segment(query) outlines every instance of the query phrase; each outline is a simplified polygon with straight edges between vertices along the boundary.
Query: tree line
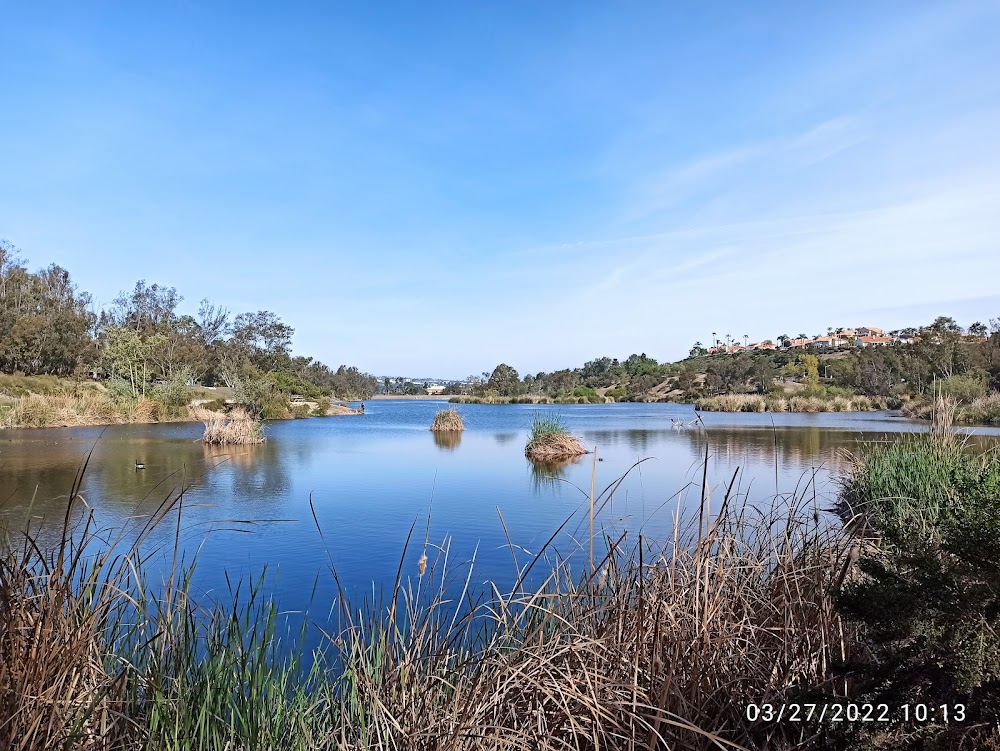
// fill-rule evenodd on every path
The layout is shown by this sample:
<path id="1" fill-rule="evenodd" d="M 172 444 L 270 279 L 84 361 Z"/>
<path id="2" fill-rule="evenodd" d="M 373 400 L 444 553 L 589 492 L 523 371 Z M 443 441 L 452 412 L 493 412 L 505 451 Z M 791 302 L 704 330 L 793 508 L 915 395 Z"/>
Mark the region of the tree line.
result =
<path id="1" fill-rule="evenodd" d="M 915 339 L 910 343 L 899 343 L 870 347 L 849 347 L 831 352 L 810 347 L 799 350 L 767 350 L 705 356 L 697 352 L 680 364 L 676 386 L 690 396 L 736 393 L 766 393 L 784 378 L 798 380 L 815 389 L 821 386 L 847 389 L 869 396 L 924 396 L 941 387 L 966 400 L 1000 389 L 1000 318 L 991 320 L 988 325 L 977 322 L 964 330 L 952 317 L 940 316 L 928 325 L 905 330 Z"/>
<path id="2" fill-rule="evenodd" d="M 291 355 L 291 341 L 295 330 L 272 311 L 236 313 L 203 299 L 195 315 L 181 312 L 182 297 L 175 288 L 139 280 L 131 291 L 122 292 L 109 307 L 95 312 L 90 293 L 78 289 L 67 270 L 54 264 L 32 273 L 11 243 L 0 240 L 0 373 L 87 377 L 112 381 L 136 397 L 143 394 L 157 381 L 236 387 L 263 381 L 273 390 L 310 397 L 369 398 L 377 389 L 377 379 L 353 367 L 341 366 L 335 370 L 314 358 Z"/>
<path id="3" fill-rule="evenodd" d="M 884 397 L 924 396 L 941 385 L 964 401 L 1000 389 L 1000 318 L 962 328 L 951 317 L 940 316 L 928 325 L 904 330 L 914 338 L 912 343 L 870 347 L 850 347 L 832 352 L 813 348 L 762 350 L 707 356 L 707 351 L 697 345 L 685 360 L 663 364 L 645 354 L 633 354 L 623 360 L 600 356 L 578 367 L 521 376 L 512 366 L 502 362 L 492 370 L 469 376 L 461 387 L 447 390 L 482 397 L 516 398 L 527 395 L 604 401 L 605 396 L 621 401 L 656 399 L 687 401 L 706 396 L 736 393 L 767 393 L 780 388 L 783 381 L 798 381 L 812 392 L 853 393 Z"/>

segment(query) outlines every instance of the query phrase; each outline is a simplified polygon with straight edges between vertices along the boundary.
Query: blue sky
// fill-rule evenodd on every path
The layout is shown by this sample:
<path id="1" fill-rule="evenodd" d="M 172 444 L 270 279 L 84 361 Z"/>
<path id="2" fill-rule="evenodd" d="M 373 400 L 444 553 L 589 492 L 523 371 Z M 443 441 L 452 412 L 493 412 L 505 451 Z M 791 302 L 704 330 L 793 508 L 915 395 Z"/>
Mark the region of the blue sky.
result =
<path id="1" fill-rule="evenodd" d="M 16 244 L 33 265 L 60 263 L 102 304 L 140 278 L 178 288 L 189 311 L 205 296 L 235 311 L 271 309 L 296 328 L 295 351 L 374 372 L 462 377 L 506 361 L 523 373 L 578 365 L 596 356 L 678 358 L 713 331 L 758 339 L 846 325 L 903 326 L 950 314 L 964 324 L 1000 315 L 1000 2 L 904 3 L 192 3 L 0 3 L 0 236 Z"/>

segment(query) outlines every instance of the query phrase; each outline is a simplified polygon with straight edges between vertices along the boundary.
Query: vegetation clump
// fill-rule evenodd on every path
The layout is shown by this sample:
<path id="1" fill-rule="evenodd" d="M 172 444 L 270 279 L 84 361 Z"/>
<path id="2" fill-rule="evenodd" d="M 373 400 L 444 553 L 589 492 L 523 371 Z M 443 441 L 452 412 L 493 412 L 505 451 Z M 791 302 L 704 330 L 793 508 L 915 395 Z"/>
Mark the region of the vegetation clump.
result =
<path id="1" fill-rule="evenodd" d="M 207 444 L 224 445 L 246 445 L 263 443 L 265 439 L 261 422 L 241 407 L 237 407 L 232 410 L 227 415 L 196 408 L 195 412 L 196 418 L 204 423 L 205 429 L 202 440 Z"/>
<path id="2" fill-rule="evenodd" d="M 564 424 L 556 417 L 536 417 L 533 421 L 531 434 L 525 448 L 525 456 L 530 459 L 540 461 L 554 461 L 571 458 L 589 453 L 578 438 L 570 434 Z"/>
<path id="3" fill-rule="evenodd" d="M 982 452 L 964 444 L 937 424 L 935 432 L 872 445 L 857 460 L 853 471 L 845 481 L 841 497 L 843 515 L 851 520 L 859 540 L 869 541 L 859 561 L 857 575 L 842 588 L 836 602 L 844 616 L 858 627 L 865 659 L 848 666 L 848 678 L 856 685 L 857 702 L 964 707 L 962 723 L 935 722 L 890 735 L 868 727 L 866 748 L 889 749 L 962 748 L 996 748 L 996 725 L 1000 712 L 1000 634 L 995 625 L 1000 606 L 1000 456 L 996 447 Z M 942 420 L 940 408 L 934 420 Z"/>
<path id="4" fill-rule="evenodd" d="M 432 424 L 429 430 L 437 432 L 454 432 L 464 430 L 464 425 L 461 416 L 457 410 L 452 409 L 438 411 L 435 416 Z"/>

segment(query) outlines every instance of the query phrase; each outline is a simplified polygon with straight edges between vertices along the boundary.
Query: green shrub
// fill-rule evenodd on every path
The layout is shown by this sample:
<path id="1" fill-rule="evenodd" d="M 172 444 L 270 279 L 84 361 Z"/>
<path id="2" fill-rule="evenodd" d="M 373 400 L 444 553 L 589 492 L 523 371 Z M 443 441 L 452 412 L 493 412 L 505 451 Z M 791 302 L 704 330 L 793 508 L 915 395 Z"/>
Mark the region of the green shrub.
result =
<path id="1" fill-rule="evenodd" d="M 986 395 L 988 388 L 988 377 L 986 373 L 981 371 L 977 371 L 966 374 L 949 376 L 938 383 L 941 395 L 955 398 L 960 404 L 968 404 Z"/>
<path id="2" fill-rule="evenodd" d="M 131 384 L 126 380 L 119 378 L 111 378 L 103 383 L 107 391 L 113 398 L 120 400 L 134 400 L 135 396 Z"/>
<path id="3" fill-rule="evenodd" d="M 841 497 L 845 512 L 859 515 L 861 528 L 878 543 L 858 564 L 860 577 L 842 588 L 837 603 L 844 615 L 862 626 L 870 658 L 852 669 L 859 691 L 856 700 L 880 703 L 966 704 L 968 724 L 979 722 L 994 723 L 1000 711 L 1000 632 L 995 628 L 1000 604 L 1000 458 L 997 450 L 972 452 L 952 438 L 921 435 L 871 447 L 844 484 Z M 918 729 L 908 744 L 891 748 L 953 748 L 959 729 L 939 724 Z"/>
<path id="4" fill-rule="evenodd" d="M 623 401 L 626 396 L 627 392 L 625 388 L 620 386 L 610 389 L 605 392 L 605 396 L 611 398 L 615 401 Z"/>
<path id="5" fill-rule="evenodd" d="M 276 389 L 289 395 L 297 394 L 311 400 L 315 400 L 325 396 L 330 396 L 331 392 L 316 385 L 293 373 L 279 372 L 269 372 L 264 378 L 274 385 Z"/>
<path id="6" fill-rule="evenodd" d="M 190 380 L 190 374 L 187 370 L 183 370 L 167 382 L 154 386 L 150 393 L 151 398 L 160 404 L 168 415 L 177 416 L 185 410 L 191 399 L 191 390 L 187 385 Z"/>
<path id="7" fill-rule="evenodd" d="M 290 416 L 288 405 L 287 396 L 279 390 L 270 379 L 262 378 L 254 379 L 249 378 L 238 380 L 234 386 L 235 401 L 246 409 L 251 418 L 258 420 L 284 419 Z"/>

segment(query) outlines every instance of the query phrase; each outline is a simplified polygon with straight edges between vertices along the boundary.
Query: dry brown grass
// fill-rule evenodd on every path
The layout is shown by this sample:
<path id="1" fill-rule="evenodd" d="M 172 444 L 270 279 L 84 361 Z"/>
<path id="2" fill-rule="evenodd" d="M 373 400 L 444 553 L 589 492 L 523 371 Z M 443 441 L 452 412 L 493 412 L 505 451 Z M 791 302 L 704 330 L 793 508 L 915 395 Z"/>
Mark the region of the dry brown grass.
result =
<path id="1" fill-rule="evenodd" d="M 206 444 L 223 445 L 243 445 L 258 444 L 264 442 L 262 423 L 250 416 L 243 408 L 235 408 L 228 415 L 199 408 L 193 408 L 194 417 L 205 424 L 205 431 L 202 439 Z"/>
<path id="2" fill-rule="evenodd" d="M 79 389 L 77 393 L 53 393 L 43 394 L 31 392 L 16 396 L 0 397 L 0 428 L 27 427 L 69 427 L 131 423 L 150 423 L 173 419 L 191 419 L 186 408 L 168 415 L 167 409 L 158 401 L 142 396 L 137 399 L 117 398 L 105 390 L 96 388 Z"/>
<path id="3" fill-rule="evenodd" d="M 525 456 L 533 461 L 550 462 L 577 457 L 590 452 L 582 445 L 579 439 L 571 435 L 558 417 L 544 417 L 536 416 L 533 421 L 531 434 L 525 448 Z"/>
<path id="4" fill-rule="evenodd" d="M 31 393 L 11 399 L 11 407 L 3 412 L 1 427 L 67 427 L 98 424 L 113 424 L 131 421 L 130 405 L 117 402 L 106 392 L 88 391 L 79 395 L 59 394 L 46 395 Z"/>
<path id="5" fill-rule="evenodd" d="M 743 412 L 802 412 L 807 413 L 828 412 L 869 411 L 887 408 L 885 399 L 876 399 L 863 395 L 824 397 L 799 395 L 787 397 L 752 394 L 726 394 L 698 399 L 696 403 L 697 408 L 704 411 Z"/>
<path id="6" fill-rule="evenodd" d="M 438 411 L 436 414 L 429 430 L 437 432 L 455 432 L 464 430 L 463 420 L 457 410 L 452 409 Z"/>
<path id="7" fill-rule="evenodd" d="M 540 437 L 531 439 L 525 448 L 525 456 L 530 459 L 545 462 L 551 462 L 579 456 L 589 453 L 577 437 L 567 434 L 547 434 Z"/>
<path id="8" fill-rule="evenodd" d="M 642 537 L 632 547 L 610 538 L 604 558 L 581 576 L 558 564 L 541 587 L 521 588 L 526 572 L 510 594 L 496 596 L 454 624 L 438 611 L 445 600 L 443 589 L 426 602 L 421 598 L 447 577 L 446 555 L 438 555 L 427 572 L 419 564 L 420 588 L 396 588 L 391 603 L 375 603 L 335 638 L 350 679 L 347 693 L 366 720 L 364 730 L 348 730 L 348 748 L 479 749 L 791 749 L 803 740 L 801 725 L 745 721 L 746 704 L 787 701 L 811 689 L 838 693 L 831 664 L 849 656 L 854 635 L 835 613 L 831 594 L 846 565 L 850 540 L 818 520 L 804 502 L 766 513 L 746 510 L 741 499 L 724 499 L 722 512 L 713 516 L 706 493 L 700 513 L 678 516 L 675 538 L 654 543 Z M 530 565 L 550 566 L 539 554 Z"/>
<path id="9" fill-rule="evenodd" d="M 75 543 L 69 529 L 73 503 L 83 502 L 79 492 L 83 474 L 82 470 L 72 489 L 65 517 L 61 542 L 52 553 L 43 554 L 26 530 L 19 544 L 9 538 L 0 542 L 0 748 L 16 751 L 57 748 L 83 749 L 87 751 L 110 749 L 107 738 L 119 736 L 131 721 L 120 712 L 120 685 L 105 663 L 105 631 L 118 604 L 125 566 L 102 578 L 111 555 L 107 550 L 84 559 L 85 544 Z M 81 538 L 92 539 L 89 516 Z"/>

